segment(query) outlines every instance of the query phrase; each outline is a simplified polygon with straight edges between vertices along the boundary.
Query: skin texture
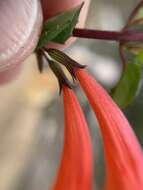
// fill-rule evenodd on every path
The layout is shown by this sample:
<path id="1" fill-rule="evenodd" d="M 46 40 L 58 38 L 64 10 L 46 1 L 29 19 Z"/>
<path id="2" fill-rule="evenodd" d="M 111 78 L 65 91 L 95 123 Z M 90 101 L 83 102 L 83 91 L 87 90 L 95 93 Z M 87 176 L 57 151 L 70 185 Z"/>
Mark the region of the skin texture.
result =
<path id="1" fill-rule="evenodd" d="M 0 1 L 0 18 L 1 22 L 0 27 L 0 37 L 1 41 L 0 46 L 0 84 L 6 83 L 16 77 L 20 70 L 21 64 L 33 51 L 34 50 L 41 31 L 43 19 L 42 18 L 42 10 L 39 1 L 35 0 L 25 0 L 21 1 L 17 0 L 13 1 L 14 0 L 4 0 Z"/>
<path id="2" fill-rule="evenodd" d="M 61 12 L 65 10 L 67 10 L 71 8 L 81 4 L 84 1 L 82 0 L 62 0 L 62 2 L 61 4 L 61 0 L 51 0 L 53 1 L 47 0 L 41 0 L 43 8 L 44 15 L 44 19 L 46 20 L 51 17 L 56 15 Z M 89 3 L 91 1 L 87 0 L 86 0 L 82 11 L 81 13 L 79 26 L 82 27 L 84 25 L 88 9 Z"/>

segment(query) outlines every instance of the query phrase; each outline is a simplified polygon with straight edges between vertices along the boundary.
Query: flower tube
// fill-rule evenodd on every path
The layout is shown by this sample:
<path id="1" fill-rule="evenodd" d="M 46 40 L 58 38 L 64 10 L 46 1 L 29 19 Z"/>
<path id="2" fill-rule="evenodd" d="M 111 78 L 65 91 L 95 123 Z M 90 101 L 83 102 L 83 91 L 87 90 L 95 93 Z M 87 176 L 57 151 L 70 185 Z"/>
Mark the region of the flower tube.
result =
<path id="1" fill-rule="evenodd" d="M 121 111 L 104 89 L 95 81 L 93 77 L 92 77 L 83 69 L 75 69 L 76 75 L 83 89 L 86 94 L 89 101 L 97 117 L 101 131 L 103 140 L 104 151 L 105 155 L 106 174 L 105 189 L 108 190 L 134 190 L 143 189 L 143 157 L 142 150 L 134 133 L 130 125 L 125 117 Z"/>
<path id="2" fill-rule="evenodd" d="M 89 132 L 88 133 L 88 128 L 83 114 L 79 104 L 72 90 L 70 89 L 66 86 L 63 87 L 64 105 L 65 125 L 64 142 L 64 146 L 62 156 L 62 158 L 56 181 L 53 189 L 56 190 L 91 190 L 92 182 L 92 150 Z"/>

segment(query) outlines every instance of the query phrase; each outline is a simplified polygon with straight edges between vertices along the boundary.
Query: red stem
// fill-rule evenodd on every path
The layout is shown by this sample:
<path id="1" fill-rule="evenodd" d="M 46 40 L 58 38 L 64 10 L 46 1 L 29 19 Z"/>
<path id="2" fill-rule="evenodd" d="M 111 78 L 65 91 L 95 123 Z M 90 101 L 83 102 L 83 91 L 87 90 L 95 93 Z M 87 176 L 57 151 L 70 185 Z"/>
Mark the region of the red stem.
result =
<path id="1" fill-rule="evenodd" d="M 117 32 L 119 31 L 110 31 L 100 30 L 84 29 L 75 28 L 72 35 L 75 37 L 83 38 L 94 39 L 106 40 L 117 41 L 123 42 L 128 41 L 141 41 L 139 42 L 143 41 L 143 32 L 129 31 Z"/>
<path id="2" fill-rule="evenodd" d="M 83 29 L 75 28 L 73 31 L 73 36 L 81 38 L 95 39 L 106 40 L 112 40 L 116 41 L 120 40 L 120 34 L 121 34 L 120 32 L 112 31 L 107 31 L 103 30 L 105 31 L 97 30 L 87 29 Z"/>

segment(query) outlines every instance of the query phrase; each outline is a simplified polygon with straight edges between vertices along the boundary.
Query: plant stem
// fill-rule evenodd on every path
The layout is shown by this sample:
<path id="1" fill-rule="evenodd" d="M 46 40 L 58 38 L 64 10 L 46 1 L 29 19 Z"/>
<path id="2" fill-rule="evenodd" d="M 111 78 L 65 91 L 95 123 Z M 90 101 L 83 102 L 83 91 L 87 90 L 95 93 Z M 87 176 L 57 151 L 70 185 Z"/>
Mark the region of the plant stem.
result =
<path id="1" fill-rule="evenodd" d="M 143 41 L 143 32 L 129 31 L 117 32 L 119 31 L 110 31 L 100 30 L 84 29 L 75 28 L 72 35 L 75 37 L 83 38 L 94 39 L 105 40 L 118 41 L 122 42 L 131 41 L 141 41 L 139 42 Z"/>
<path id="2" fill-rule="evenodd" d="M 143 0 L 141 0 L 133 10 L 128 19 L 125 26 L 124 27 L 122 31 L 125 31 L 128 27 L 131 23 L 132 25 L 133 19 L 139 10 L 143 5 Z"/>
<path id="3" fill-rule="evenodd" d="M 103 30 L 105 31 L 97 30 L 87 29 L 83 29 L 75 28 L 73 31 L 73 36 L 81 38 L 96 39 L 104 40 L 108 40 L 119 41 L 120 39 L 120 34 L 121 34 L 120 32 L 112 31 L 107 31 Z"/>

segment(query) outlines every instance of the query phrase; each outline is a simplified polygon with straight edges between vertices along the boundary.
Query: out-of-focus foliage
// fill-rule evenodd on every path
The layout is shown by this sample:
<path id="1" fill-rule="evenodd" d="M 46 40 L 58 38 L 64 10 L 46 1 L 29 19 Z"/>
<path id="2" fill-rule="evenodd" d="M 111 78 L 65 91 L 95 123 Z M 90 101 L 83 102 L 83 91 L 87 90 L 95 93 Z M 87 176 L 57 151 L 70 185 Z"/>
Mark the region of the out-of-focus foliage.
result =
<path id="1" fill-rule="evenodd" d="M 142 72 L 143 54 L 143 50 L 142 52 L 143 47 L 143 43 L 141 42 L 137 42 L 131 41 L 133 42 L 124 42 L 120 44 L 121 51 L 122 61 L 125 66 L 120 80 L 116 87 L 112 90 L 111 94 L 113 98 L 116 102 L 121 108 L 124 108 L 131 104 L 140 90 L 140 85 L 142 78 Z M 128 20 L 124 28 L 123 27 L 123 32 L 131 31 L 134 32 L 143 32 L 143 3 L 142 0 L 132 12 L 130 15 Z"/>
<path id="2" fill-rule="evenodd" d="M 112 90 L 112 96 L 113 98 L 120 107 L 123 108 L 127 106 L 132 102 L 136 95 L 138 91 L 141 78 L 141 66 L 139 64 L 129 63 L 130 64 L 126 64 L 125 69 L 121 78 L 121 79 L 118 84 L 116 88 Z"/>

